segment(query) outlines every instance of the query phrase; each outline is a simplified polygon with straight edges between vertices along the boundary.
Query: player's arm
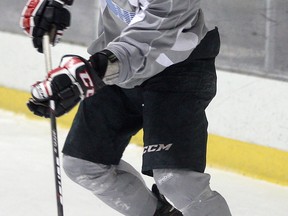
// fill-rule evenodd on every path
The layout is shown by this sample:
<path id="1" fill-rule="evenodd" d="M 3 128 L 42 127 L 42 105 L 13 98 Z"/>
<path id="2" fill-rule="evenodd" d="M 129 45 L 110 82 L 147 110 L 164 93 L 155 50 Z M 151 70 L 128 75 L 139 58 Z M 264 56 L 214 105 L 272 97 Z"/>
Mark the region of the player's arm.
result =
<path id="1" fill-rule="evenodd" d="M 47 118 L 50 116 L 50 112 L 49 101 L 52 100 L 55 102 L 55 108 L 54 113 L 56 117 L 58 117 L 68 112 L 80 101 L 95 94 L 100 89 L 105 86 L 105 85 L 102 79 L 106 73 L 108 66 L 109 57 L 113 56 L 113 54 L 106 50 L 104 50 L 91 56 L 92 61 L 88 61 L 80 56 L 72 55 L 67 55 L 63 57 L 59 66 L 53 70 L 49 72 L 47 76 L 43 81 L 37 82 L 33 85 L 31 91 L 32 97 L 27 104 L 30 111 L 39 116 L 43 116 Z M 117 58 L 112 60 L 117 61 Z"/>
<path id="2" fill-rule="evenodd" d="M 32 37 L 33 45 L 39 52 L 43 53 L 42 42 L 42 38 L 45 33 L 49 33 L 51 40 L 51 44 L 54 45 L 58 42 L 63 34 L 63 32 L 66 28 L 70 26 L 70 13 L 65 6 L 69 6 L 73 4 L 73 0 L 28 0 L 28 1 L 23 10 L 21 16 L 20 22 L 20 26 L 26 34 Z"/>
<path id="3" fill-rule="evenodd" d="M 178 62 L 185 60 L 207 32 L 204 22 L 203 15 L 200 9 L 200 0 L 151 0 L 141 7 L 132 20 L 128 27 L 123 30 L 121 35 L 112 42 L 108 44 L 107 48 L 116 55 L 120 63 L 120 70 L 119 77 L 113 82 L 124 87 L 131 87 L 130 84 L 134 79 L 149 78 L 162 71 L 167 67 Z"/>

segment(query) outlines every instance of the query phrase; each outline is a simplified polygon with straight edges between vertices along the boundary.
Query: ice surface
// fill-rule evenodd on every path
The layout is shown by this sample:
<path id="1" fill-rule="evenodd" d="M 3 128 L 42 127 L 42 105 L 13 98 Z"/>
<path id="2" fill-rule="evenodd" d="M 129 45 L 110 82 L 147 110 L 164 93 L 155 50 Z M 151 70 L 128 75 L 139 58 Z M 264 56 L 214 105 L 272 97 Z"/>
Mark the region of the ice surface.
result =
<path id="1" fill-rule="evenodd" d="M 50 126 L 49 121 L 43 120 L 31 120 L 7 111 L 0 110 L 0 212 L 0 216 L 48 216 L 57 215 L 56 208 L 55 188 L 54 181 L 54 174 L 52 162 L 52 148 L 50 136 Z M 212 189 L 216 190 L 224 196 L 229 204 L 233 216 L 288 216 L 288 188 L 249 178 L 236 174 L 220 170 L 214 169 L 208 167 L 206 171 L 212 175 L 211 184 Z M 120 216 L 120 214 L 106 206 L 89 192 L 72 182 L 62 173 L 62 178 L 64 202 L 64 216 Z M 142 149 L 135 145 L 129 145 L 124 155 L 125 160 L 132 163 L 136 169 L 140 170 Z M 66 129 L 58 128 L 59 143 L 60 149 L 67 133 Z M 148 177 L 144 177 L 150 187 L 154 181 Z"/>

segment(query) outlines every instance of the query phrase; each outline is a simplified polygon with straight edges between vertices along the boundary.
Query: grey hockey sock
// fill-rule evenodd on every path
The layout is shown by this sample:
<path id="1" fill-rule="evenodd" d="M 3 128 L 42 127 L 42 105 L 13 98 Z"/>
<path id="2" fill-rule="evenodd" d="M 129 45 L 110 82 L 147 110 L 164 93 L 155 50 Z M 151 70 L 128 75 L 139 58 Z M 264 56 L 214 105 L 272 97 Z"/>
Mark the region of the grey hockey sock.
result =
<path id="1" fill-rule="evenodd" d="M 106 204 L 124 215 L 131 216 L 142 216 L 153 215 L 156 209 L 158 200 L 146 186 L 141 176 L 132 166 L 122 160 L 118 166 L 98 164 L 64 155 L 63 162 L 63 167 L 68 177 L 80 185 L 89 190 Z"/>
<path id="2" fill-rule="evenodd" d="M 209 184 L 210 179 L 210 175 L 187 170 L 165 169 L 156 169 L 158 170 L 153 170 L 154 178 L 159 189 L 161 193 L 173 203 L 175 207 L 181 211 L 184 216 L 195 216 L 193 215 L 202 216 L 210 215 L 217 216 L 231 216 L 229 208 L 224 198 L 220 194 L 216 192 L 211 190 Z"/>

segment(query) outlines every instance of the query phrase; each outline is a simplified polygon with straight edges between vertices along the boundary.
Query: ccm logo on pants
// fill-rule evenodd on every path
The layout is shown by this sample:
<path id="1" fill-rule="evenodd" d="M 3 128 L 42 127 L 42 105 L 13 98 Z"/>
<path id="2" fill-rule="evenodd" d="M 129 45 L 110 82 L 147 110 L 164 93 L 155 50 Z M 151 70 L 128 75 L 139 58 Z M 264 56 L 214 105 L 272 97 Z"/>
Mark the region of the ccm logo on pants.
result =
<path id="1" fill-rule="evenodd" d="M 172 147 L 173 143 L 169 143 L 171 144 L 158 144 L 146 146 L 144 148 L 143 154 L 147 153 L 148 151 L 148 153 L 153 152 L 166 151 L 170 151 L 168 150 Z"/>

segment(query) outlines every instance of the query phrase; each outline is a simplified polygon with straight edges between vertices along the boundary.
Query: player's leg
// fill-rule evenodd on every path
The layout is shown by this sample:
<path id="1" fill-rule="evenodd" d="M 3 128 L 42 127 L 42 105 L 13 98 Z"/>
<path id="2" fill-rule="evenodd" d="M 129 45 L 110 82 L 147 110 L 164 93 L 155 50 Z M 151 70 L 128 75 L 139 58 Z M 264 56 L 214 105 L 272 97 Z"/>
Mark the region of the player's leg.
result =
<path id="1" fill-rule="evenodd" d="M 106 165 L 87 161 L 69 156 L 63 156 L 63 164 L 65 172 L 70 179 L 89 190 L 101 200 L 112 208 L 125 215 L 133 215 L 146 216 L 153 215 L 156 209 L 157 203 L 157 199 L 145 185 L 144 181 L 139 173 L 129 164 L 122 160 L 118 165 Z"/>
<path id="2" fill-rule="evenodd" d="M 209 184 L 210 176 L 204 173 L 206 163 L 207 131 L 208 123 L 206 117 L 205 110 L 216 93 L 216 82 L 215 59 L 218 53 L 220 45 L 218 31 L 215 29 L 207 34 L 200 44 L 186 61 L 170 67 L 163 72 L 150 79 L 143 85 L 144 89 L 144 106 L 143 115 L 144 141 L 145 145 L 143 157 L 143 163 L 142 172 L 149 175 L 153 175 L 161 192 L 179 208 L 185 216 L 207 216 L 209 212 L 213 212 L 212 216 L 230 216 L 230 212 L 226 202 L 222 196 L 210 189 Z M 200 200 L 204 202 L 199 204 Z"/>
<path id="3" fill-rule="evenodd" d="M 123 152 L 130 139 L 142 126 L 142 103 L 137 100 L 139 93 L 137 90 L 128 90 L 124 92 L 119 88 L 115 86 L 106 86 L 95 95 L 87 99 L 82 102 L 77 113 L 63 149 L 64 156 L 63 165 L 64 170 L 71 179 L 89 190 L 108 205 L 125 215 L 142 216 L 152 215 L 156 208 L 157 200 L 146 186 L 138 172 L 128 164 L 120 160 Z"/>
<path id="4" fill-rule="evenodd" d="M 184 216 L 193 216 L 197 215 L 202 216 L 206 216 L 210 215 L 217 216 L 231 216 L 231 214 L 227 204 L 224 198 L 216 191 L 212 191 L 209 185 L 210 175 L 208 174 L 181 169 L 153 169 L 154 178 L 159 189 L 164 195 L 170 199 L 174 206 L 182 212 Z"/>

